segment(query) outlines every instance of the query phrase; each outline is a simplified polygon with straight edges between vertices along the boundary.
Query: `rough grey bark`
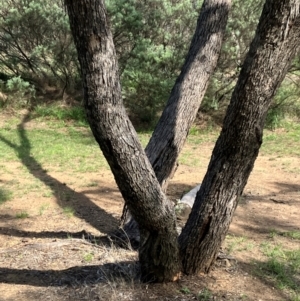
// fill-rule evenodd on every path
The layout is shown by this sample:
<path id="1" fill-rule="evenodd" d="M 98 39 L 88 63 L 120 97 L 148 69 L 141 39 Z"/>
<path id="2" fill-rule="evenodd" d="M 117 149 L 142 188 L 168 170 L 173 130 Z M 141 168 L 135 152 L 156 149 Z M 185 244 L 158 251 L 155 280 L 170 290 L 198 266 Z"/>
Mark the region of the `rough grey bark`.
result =
<path id="1" fill-rule="evenodd" d="M 116 54 L 104 4 L 104 0 L 84 0 L 78 1 L 64 0 L 69 14 L 71 28 L 78 54 L 82 74 L 84 91 L 84 104 L 90 126 L 96 140 L 109 164 L 122 195 L 131 212 L 139 225 L 141 236 L 141 241 L 139 251 L 139 257 L 141 266 L 142 278 L 148 281 L 169 281 L 174 280 L 178 277 L 181 267 L 179 256 L 175 218 L 173 206 L 163 193 L 150 163 L 139 141 L 136 133 L 129 119 L 123 106 Z"/>
<path id="2" fill-rule="evenodd" d="M 185 62 L 172 90 L 166 106 L 149 142 L 146 148 L 146 153 L 155 172 L 157 178 L 162 187 L 163 191 L 166 192 L 169 180 L 173 175 L 176 170 L 177 166 L 176 162 L 186 140 L 190 128 L 195 119 L 209 82 L 210 77 L 214 72 L 221 49 L 223 37 L 231 4 L 231 0 L 205 0 L 203 4 L 197 21 L 197 25 L 195 31 Z M 125 204 L 122 222 L 123 228 L 132 245 L 138 245 L 139 239 L 138 226 L 129 213 Z"/>
<path id="3" fill-rule="evenodd" d="M 224 127 L 216 145 L 208 170 L 197 197 L 188 222 L 180 238 L 183 265 L 185 273 L 195 273 L 199 271 L 207 271 L 214 260 L 230 224 L 238 199 L 246 183 L 261 145 L 264 120 L 271 98 L 283 78 L 291 60 L 294 56 L 299 43 L 299 3 L 295 1 L 267 0 L 258 29 L 243 68 L 224 122 Z M 74 1 L 65 0 L 70 18 L 70 23 L 78 53 L 84 84 L 84 100 L 89 122 L 94 135 L 111 168 L 121 192 L 129 209 L 140 226 L 141 239 L 139 255 L 143 280 L 167 281 L 177 279 L 181 266 L 179 258 L 174 209 L 164 194 L 148 159 L 139 142 L 123 106 L 116 57 L 103 0 Z M 187 116 L 176 117 L 185 108 L 175 106 L 174 111 L 169 105 L 167 110 L 175 112 L 175 122 L 165 123 L 172 129 L 169 134 L 181 131 L 180 125 Z M 175 142 L 163 146 L 169 148 L 176 154 Z M 160 136 L 159 141 L 169 139 L 169 136 Z M 182 93 L 185 89 L 183 85 L 177 92 Z M 154 151 L 163 156 L 163 151 Z M 205 59 L 199 56 L 198 60 Z M 171 162 L 173 157 L 169 154 Z"/>
<path id="4" fill-rule="evenodd" d="M 243 66 L 226 115 L 222 131 L 216 143 L 208 169 L 197 196 L 188 221 L 179 238 L 184 272 L 188 274 L 193 274 L 202 271 L 208 271 L 215 259 L 227 232 L 240 197 L 248 179 L 261 145 L 265 119 L 270 102 L 277 88 L 282 81 L 292 60 L 299 49 L 300 35 L 299 1 L 283 0 L 267 0 L 265 4 L 255 36 Z"/>
<path id="5" fill-rule="evenodd" d="M 168 180 L 174 170 L 178 156 L 182 149 L 191 126 L 194 121 L 208 85 L 209 80 L 215 69 L 222 45 L 222 41 L 227 22 L 229 12 L 231 4 L 231 0 L 205 0 L 202 6 L 197 22 L 197 26 L 185 62 L 172 90 L 166 106 L 149 142 L 146 148 L 146 153 L 153 167 L 158 180 L 165 191 L 167 186 Z"/>

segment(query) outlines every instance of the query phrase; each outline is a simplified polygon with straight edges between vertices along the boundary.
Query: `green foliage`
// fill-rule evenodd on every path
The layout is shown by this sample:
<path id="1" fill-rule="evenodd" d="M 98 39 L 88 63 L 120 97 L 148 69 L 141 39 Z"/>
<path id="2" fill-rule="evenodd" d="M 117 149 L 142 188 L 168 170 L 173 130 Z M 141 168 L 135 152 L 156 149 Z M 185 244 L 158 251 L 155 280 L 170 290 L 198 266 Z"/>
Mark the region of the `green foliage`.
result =
<path id="1" fill-rule="evenodd" d="M 117 55 L 118 55 L 124 103 L 132 120 L 145 128 L 153 126 L 163 109 L 188 50 L 194 32 L 199 11 L 203 1 L 147 0 L 107 0 L 106 5 L 111 21 Z M 65 92 L 76 97 L 81 97 L 80 75 L 76 52 L 71 34 L 67 15 L 60 0 L 0 0 L 0 107 L 15 105 L 19 107 L 41 104 L 44 98 L 61 99 Z M 242 64 L 255 31 L 264 0 L 252 0 L 248 1 L 234 0 L 229 18 L 221 54 L 216 71 L 212 77 L 202 105 L 202 110 L 208 112 L 219 111 L 224 112 L 237 79 Z M 266 127 L 273 129 L 280 126 L 282 119 L 288 115 L 300 116 L 300 105 L 297 99 L 299 82 L 300 56 L 295 59 L 291 70 L 292 74 L 279 91 L 267 116 Z M 37 110 L 41 117 L 47 114 L 60 120 L 64 118 L 80 120 L 85 124 L 85 118 L 78 108 L 72 111 L 72 117 L 65 113 L 69 110 L 59 110 L 52 107 L 48 110 L 40 106 Z"/>
<path id="2" fill-rule="evenodd" d="M 232 6 L 229 16 L 222 49 L 216 70 L 211 79 L 205 96 L 203 100 L 201 109 L 206 112 L 213 110 L 222 110 L 224 111 L 228 104 L 242 65 L 249 48 L 251 42 L 254 36 L 255 30 L 258 23 L 264 1 L 262 0 L 252 0 L 248 1 L 234 0 Z"/>
<path id="3" fill-rule="evenodd" d="M 150 125 L 154 123 L 162 110 L 181 67 L 184 58 L 187 52 L 197 19 L 197 10 L 200 6 L 199 2 L 195 8 L 191 1 L 157 0 L 146 1 L 126 0 L 108 0 L 107 7 L 112 20 L 115 43 L 120 65 L 124 102 L 134 120 Z"/>
<path id="4" fill-rule="evenodd" d="M 22 77 L 27 82 L 34 83 L 43 93 L 50 86 L 62 89 L 66 88 L 71 89 L 75 86 L 78 80 L 78 70 L 76 53 L 70 33 L 69 22 L 67 16 L 62 8 L 62 3 L 58 0 L 51 1 L 33 0 L 0 0 L 0 69 L 1 73 L 7 76 L 15 76 L 18 78 Z"/>
<path id="5" fill-rule="evenodd" d="M 28 106 L 29 102 L 33 99 L 35 98 L 35 94 L 36 92 L 35 87 L 28 82 L 23 79 L 19 76 L 15 76 L 17 77 L 12 77 L 5 82 L 3 90 L 8 93 L 7 94 L 8 96 L 4 103 L 3 103 L 2 107 L 7 106 L 13 106 L 19 108 Z"/>
<path id="6" fill-rule="evenodd" d="M 221 110 L 224 114 L 237 80 L 242 65 L 255 32 L 256 27 L 258 23 L 264 1 L 262 0 L 253 0 L 247 1 L 233 0 L 232 7 L 229 17 L 221 53 L 216 70 L 210 81 L 210 83 L 202 104 L 201 110 L 212 113 L 212 111 Z M 294 61 L 284 82 L 278 90 L 268 113 L 266 120 L 266 128 L 274 130 L 282 125 L 282 121 L 288 116 L 300 118 L 300 103 L 298 99 L 299 92 L 299 86 L 300 54 Z"/>
<path id="7" fill-rule="evenodd" d="M 197 11 L 202 3 L 193 4 L 189 1 L 159 0 L 143 1 L 129 0 L 108 0 L 106 3 L 113 29 L 115 45 L 119 60 L 123 90 L 124 102 L 132 118 L 137 121 L 151 125 L 157 119 L 167 99 L 176 77 L 179 72 L 193 33 L 197 18 Z M 79 77 L 76 52 L 72 40 L 67 17 L 63 9 L 61 1 L 21 0 L 2 0 L 0 12 L 0 40 L 1 44 L 0 55 L 0 69 L 5 79 L 9 76 L 20 76 L 36 86 L 39 93 L 49 93 L 56 87 L 62 90 L 76 88 Z"/>
<path id="8" fill-rule="evenodd" d="M 300 79 L 296 76 L 292 76 L 291 73 L 284 81 L 275 96 L 273 100 L 266 119 L 266 128 L 273 130 L 283 125 L 283 120 L 288 117 L 300 120 L 300 104 L 299 95 L 300 91 L 299 84 Z"/>

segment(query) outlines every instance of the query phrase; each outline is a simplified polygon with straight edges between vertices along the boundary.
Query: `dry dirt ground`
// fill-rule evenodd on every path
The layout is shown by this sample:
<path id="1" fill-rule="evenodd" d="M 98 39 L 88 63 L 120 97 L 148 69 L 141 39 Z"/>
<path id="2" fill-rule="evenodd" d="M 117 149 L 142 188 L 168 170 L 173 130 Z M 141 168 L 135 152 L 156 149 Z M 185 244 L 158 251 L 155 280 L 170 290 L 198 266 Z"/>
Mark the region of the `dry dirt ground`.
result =
<path id="1" fill-rule="evenodd" d="M 267 259 L 260 250 L 261 243 L 275 242 L 291 248 L 299 248 L 299 241 L 289 239 L 273 233 L 292 231 L 300 231 L 300 175 L 282 168 L 287 159 L 293 166 L 300 166 L 300 158 L 289 158 L 271 157 L 260 155 L 257 161 L 234 217 L 225 248 L 235 259 L 218 261 L 209 274 L 182 278 L 179 282 L 168 284 L 140 284 L 136 278 L 138 274 L 137 252 L 117 247 L 114 242 L 104 237 L 117 228 L 122 211 L 123 201 L 110 171 L 105 171 L 77 175 L 58 172 L 37 171 L 37 176 L 49 184 L 56 193 L 49 197 L 31 192 L 13 199 L 1 206 L 0 217 L 0 301 L 33 300 L 158 300 L 196 300 L 198 293 L 202 294 L 202 300 L 290 300 L 287 292 L 277 288 L 269 277 L 260 277 L 256 270 L 260 263 Z M 168 194 L 172 200 L 178 199 L 186 191 L 201 182 L 213 147 L 213 143 L 205 143 L 200 146 L 199 159 L 203 161 L 202 167 L 195 168 L 181 164 L 170 184 Z M 10 171 L 9 175 L 2 171 L 0 175 L 2 184 L 13 180 L 21 166 L 21 162 L 9 163 L 2 162 Z M 28 212 L 28 218 L 16 218 L 17 213 Z M 74 214 L 61 210 L 68 205 L 74 209 Z M 28 180 L 17 179 L 22 183 Z"/>

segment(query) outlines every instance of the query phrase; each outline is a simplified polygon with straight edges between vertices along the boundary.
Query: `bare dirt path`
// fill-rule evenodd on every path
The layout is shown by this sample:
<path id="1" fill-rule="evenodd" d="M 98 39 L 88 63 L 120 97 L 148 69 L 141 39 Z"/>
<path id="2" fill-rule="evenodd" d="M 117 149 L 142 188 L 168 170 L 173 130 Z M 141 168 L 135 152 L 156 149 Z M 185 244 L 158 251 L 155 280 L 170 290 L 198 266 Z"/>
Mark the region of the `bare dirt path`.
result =
<path id="1" fill-rule="evenodd" d="M 225 247 L 236 260 L 219 261 L 209 275 L 200 275 L 196 277 L 184 277 L 180 282 L 166 285 L 144 285 L 132 280 L 138 267 L 136 252 L 118 248 L 111 241 L 101 238 L 116 228 L 122 211 L 123 202 L 110 171 L 104 171 L 77 175 L 58 172 L 49 172 L 40 175 L 50 182 L 57 194 L 51 196 L 33 192 L 21 195 L 6 203 L 1 205 L 0 220 L 0 301 L 31 300 L 195 300 L 198 292 L 211 292 L 207 300 L 291 300 L 287 293 L 275 287 L 270 279 L 259 277 L 255 271 L 255 266 L 266 259 L 261 250 L 261 243 L 275 242 L 291 248 L 299 248 L 299 240 L 290 240 L 283 236 L 272 234 L 291 231 L 300 231 L 300 175 L 285 168 L 287 160 L 292 166 L 300 166 L 300 158 L 293 157 L 287 158 L 260 156 L 256 162 L 255 167 L 236 212 Z M 178 199 L 183 193 L 201 182 L 213 145 L 208 143 L 201 145 L 201 168 L 180 165 L 167 191 L 171 199 Z M 4 161 L 1 166 L 10 170 L 9 174 L 1 173 L 1 183 L 13 181 L 22 167 L 20 162 L 6 164 Z M 17 213 L 28 212 L 28 218 L 16 218 Z M 75 209 L 70 213 L 61 210 L 69 206 Z M 22 183 L 30 180 L 26 179 L 18 179 Z"/>

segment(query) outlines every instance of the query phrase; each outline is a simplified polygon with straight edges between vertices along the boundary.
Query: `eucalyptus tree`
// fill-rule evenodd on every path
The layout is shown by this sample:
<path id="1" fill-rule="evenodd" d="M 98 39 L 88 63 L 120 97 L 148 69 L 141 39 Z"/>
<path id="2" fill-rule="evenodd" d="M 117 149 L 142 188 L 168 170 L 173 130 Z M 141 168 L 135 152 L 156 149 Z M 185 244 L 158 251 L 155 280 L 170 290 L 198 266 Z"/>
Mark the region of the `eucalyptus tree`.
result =
<path id="1" fill-rule="evenodd" d="M 175 84 L 165 110 L 149 144 L 159 145 L 159 151 L 148 149 L 149 160 L 139 141 L 123 105 L 117 58 L 107 14 L 103 0 L 75 1 L 65 0 L 81 68 L 84 91 L 84 104 L 92 132 L 109 164 L 119 188 L 128 207 L 139 226 L 141 237 L 139 252 L 143 280 L 168 281 L 177 279 L 182 271 L 188 274 L 209 270 L 217 255 L 218 251 L 227 231 L 240 196 L 252 169 L 262 141 L 263 127 L 267 111 L 271 100 L 299 47 L 300 31 L 299 0 L 266 0 L 257 30 L 244 63 L 225 118 L 223 129 L 214 149 L 209 167 L 187 223 L 180 236 L 178 245 L 174 208 L 163 192 L 161 186 L 172 170 L 182 143 L 186 136 L 193 117 L 185 114 L 190 108 L 197 110 L 196 100 L 206 88 L 208 78 L 214 70 L 214 62 L 219 52 L 220 44 L 228 13 L 230 1 L 220 0 L 208 0 L 204 2 L 190 49 L 181 73 Z M 163 176 L 161 181 L 159 174 L 165 168 L 167 176 Z M 150 157 L 153 153 L 156 158 L 153 162 Z M 158 134 L 163 126 L 164 134 Z"/>

